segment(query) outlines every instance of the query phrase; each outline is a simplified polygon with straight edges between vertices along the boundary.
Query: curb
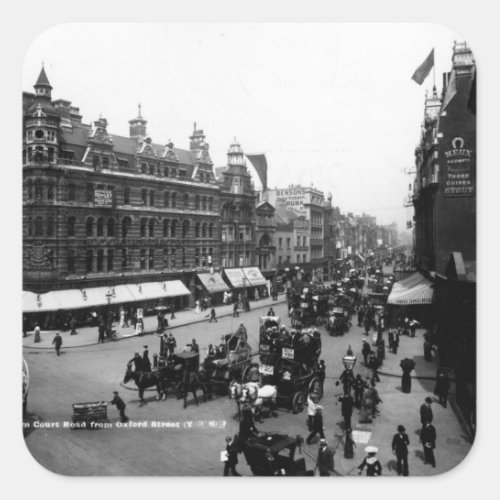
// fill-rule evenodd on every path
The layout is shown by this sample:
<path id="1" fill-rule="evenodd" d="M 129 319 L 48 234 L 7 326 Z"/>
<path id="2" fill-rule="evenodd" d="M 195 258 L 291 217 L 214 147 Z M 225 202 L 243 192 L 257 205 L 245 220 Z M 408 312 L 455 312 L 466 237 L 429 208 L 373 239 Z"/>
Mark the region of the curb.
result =
<path id="1" fill-rule="evenodd" d="M 167 330 L 170 330 L 199 323 L 207 322 L 207 317 L 202 319 L 190 321 L 186 323 L 175 325 L 169 326 Z M 114 342 L 126 340 L 139 337 L 137 334 L 127 336 L 117 337 L 111 340 L 108 340 L 103 343 L 108 344 Z M 60 350 L 75 349 L 83 347 L 88 347 L 101 344 L 98 342 L 93 342 L 95 343 L 83 344 L 75 346 L 66 346 Z M 55 348 L 51 346 L 46 347 L 36 346 L 29 346 L 23 345 L 22 348 L 24 349 L 37 350 L 52 350 Z M 149 331 L 144 331 L 141 336 L 148 335 L 155 335 L 157 330 L 151 330 Z M 261 308 L 271 307 L 267 305 L 263 305 L 252 308 L 252 310 L 263 309 Z M 228 314 L 223 314 L 217 317 L 218 319 L 230 316 L 232 316 L 232 313 L 226 313 Z M 279 299 L 276 301 L 274 301 L 275 304 L 286 303 L 286 299 L 281 301 Z"/>

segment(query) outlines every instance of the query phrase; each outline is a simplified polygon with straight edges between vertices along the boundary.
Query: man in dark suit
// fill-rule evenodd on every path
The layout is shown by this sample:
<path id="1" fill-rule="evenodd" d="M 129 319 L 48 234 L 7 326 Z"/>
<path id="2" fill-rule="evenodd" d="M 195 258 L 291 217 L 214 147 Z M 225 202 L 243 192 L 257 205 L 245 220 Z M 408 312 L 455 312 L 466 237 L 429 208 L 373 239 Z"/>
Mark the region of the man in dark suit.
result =
<path id="1" fill-rule="evenodd" d="M 420 418 L 423 426 L 426 421 L 430 423 L 431 423 L 433 419 L 433 414 L 431 406 L 432 400 L 430 397 L 426 397 L 428 398 L 425 398 L 425 403 L 421 405 L 420 410 Z"/>
<path id="2" fill-rule="evenodd" d="M 226 444 L 227 460 L 225 461 L 224 470 L 223 476 L 229 476 L 229 471 L 234 476 L 242 476 L 236 470 L 236 466 L 238 463 L 237 453 L 234 441 L 230 436 L 226 436 Z"/>
<path id="3" fill-rule="evenodd" d="M 353 411 L 354 402 L 352 397 L 348 394 L 345 394 L 338 399 L 341 403 L 341 412 L 344 419 L 344 429 L 351 429 L 351 419 Z"/>
<path id="4" fill-rule="evenodd" d="M 129 419 L 125 414 L 125 409 L 126 405 L 122 399 L 119 396 L 117 391 L 113 391 L 114 397 L 110 404 L 115 405 L 119 411 L 121 422 L 124 423 L 128 421 Z"/>
<path id="5" fill-rule="evenodd" d="M 320 441 L 320 445 L 317 459 L 316 468 L 319 469 L 320 476 L 330 476 L 330 472 L 334 472 L 334 453 L 327 445 L 326 439 L 322 438 Z"/>
<path id="6" fill-rule="evenodd" d="M 148 346 L 144 344 L 144 350 L 142 360 L 142 368 L 144 372 L 151 372 L 151 362 L 149 358 L 149 353 Z"/>
<path id="7" fill-rule="evenodd" d="M 392 449 L 396 456 L 397 462 L 397 471 L 398 475 L 409 476 L 408 465 L 408 450 L 409 440 L 408 436 L 405 431 L 405 428 L 400 424 L 397 429 L 399 431 L 393 436 L 392 445 Z"/>
<path id="8" fill-rule="evenodd" d="M 425 421 L 423 427 L 421 431 L 420 438 L 423 445 L 424 456 L 425 458 L 425 463 L 432 465 L 435 469 L 436 465 L 434 454 L 434 452 L 436 441 L 436 431 L 434 426 L 428 421 Z"/>

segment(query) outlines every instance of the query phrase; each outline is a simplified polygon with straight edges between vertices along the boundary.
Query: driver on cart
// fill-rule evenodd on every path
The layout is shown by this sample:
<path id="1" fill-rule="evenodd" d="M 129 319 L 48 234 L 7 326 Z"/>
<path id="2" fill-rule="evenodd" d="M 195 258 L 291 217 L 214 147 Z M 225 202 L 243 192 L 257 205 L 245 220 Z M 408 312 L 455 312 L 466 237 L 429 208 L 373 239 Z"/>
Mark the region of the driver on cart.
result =
<path id="1" fill-rule="evenodd" d="M 248 378 L 248 382 L 250 382 L 257 383 L 260 387 L 261 383 L 261 377 L 257 363 L 252 363 L 250 370 L 249 368 Z"/>
<path id="2" fill-rule="evenodd" d="M 236 333 L 240 338 L 242 340 L 246 342 L 247 340 L 247 330 L 243 323 L 241 323 Z"/>

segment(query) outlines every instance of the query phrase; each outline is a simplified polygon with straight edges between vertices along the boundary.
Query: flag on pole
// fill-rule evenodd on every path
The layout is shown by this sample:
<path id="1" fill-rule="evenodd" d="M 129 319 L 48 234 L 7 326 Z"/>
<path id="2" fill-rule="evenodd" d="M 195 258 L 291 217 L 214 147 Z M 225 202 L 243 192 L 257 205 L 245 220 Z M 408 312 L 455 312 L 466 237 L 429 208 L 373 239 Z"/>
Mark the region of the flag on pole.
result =
<path id="1" fill-rule="evenodd" d="M 256 171 L 262 184 L 263 191 L 267 191 L 267 170 L 268 168 L 266 159 L 265 154 L 246 154 L 247 158 L 250 160 Z"/>
<path id="2" fill-rule="evenodd" d="M 424 61 L 415 71 L 412 77 L 413 80 L 420 85 L 424 82 L 430 71 L 434 65 L 434 47 L 432 50 Z"/>
<path id="3" fill-rule="evenodd" d="M 441 111 L 444 111 L 453 98 L 456 94 L 457 93 L 456 82 L 456 74 L 454 70 L 453 70 L 450 77 L 445 93 L 442 106 Z"/>

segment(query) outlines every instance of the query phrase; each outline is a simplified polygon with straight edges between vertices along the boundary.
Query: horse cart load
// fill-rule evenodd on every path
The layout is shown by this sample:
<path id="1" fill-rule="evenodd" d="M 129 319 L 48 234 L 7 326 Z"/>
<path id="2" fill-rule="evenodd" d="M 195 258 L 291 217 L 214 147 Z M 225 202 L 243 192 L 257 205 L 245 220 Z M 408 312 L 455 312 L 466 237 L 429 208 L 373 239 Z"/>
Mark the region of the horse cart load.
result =
<path id="1" fill-rule="evenodd" d="M 284 434 L 274 433 L 264 433 L 256 437 L 252 437 L 242 442 L 242 450 L 246 460 L 253 474 L 257 476 L 311 476 L 315 474 L 313 470 L 306 470 L 305 458 L 295 459 L 296 450 L 300 447 L 303 442 L 301 436 L 292 437 Z"/>
<path id="2" fill-rule="evenodd" d="M 98 428 L 98 424 L 108 422 L 107 413 L 107 402 L 101 401 L 99 402 L 75 403 L 72 405 L 73 409 L 73 415 L 72 420 L 75 425 L 74 428 L 85 427 L 94 427 Z"/>

